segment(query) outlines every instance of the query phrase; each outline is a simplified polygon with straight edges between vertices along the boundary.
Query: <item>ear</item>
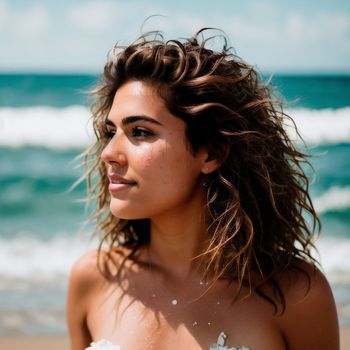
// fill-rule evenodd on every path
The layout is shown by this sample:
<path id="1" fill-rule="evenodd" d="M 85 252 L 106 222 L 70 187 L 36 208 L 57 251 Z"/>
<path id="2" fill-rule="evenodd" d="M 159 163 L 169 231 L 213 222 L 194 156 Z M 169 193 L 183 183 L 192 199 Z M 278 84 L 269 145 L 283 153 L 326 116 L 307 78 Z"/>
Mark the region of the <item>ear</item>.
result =
<path id="1" fill-rule="evenodd" d="M 214 159 L 208 156 L 207 156 L 202 165 L 202 173 L 205 174 L 209 174 L 215 171 L 219 168 L 220 164 L 220 162 L 218 159 Z"/>

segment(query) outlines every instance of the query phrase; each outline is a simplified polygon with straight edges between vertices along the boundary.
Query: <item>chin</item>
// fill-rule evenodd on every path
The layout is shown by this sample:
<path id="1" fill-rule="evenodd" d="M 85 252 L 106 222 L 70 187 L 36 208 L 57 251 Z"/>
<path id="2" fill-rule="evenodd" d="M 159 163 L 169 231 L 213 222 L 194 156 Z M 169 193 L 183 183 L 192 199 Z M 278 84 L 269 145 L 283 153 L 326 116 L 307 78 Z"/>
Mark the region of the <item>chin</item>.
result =
<path id="1" fill-rule="evenodd" d="M 110 210 L 111 214 L 119 219 L 130 220 L 135 220 L 147 218 L 143 215 L 137 210 L 133 209 L 129 206 L 118 205 L 114 204 L 111 202 L 110 206 Z"/>

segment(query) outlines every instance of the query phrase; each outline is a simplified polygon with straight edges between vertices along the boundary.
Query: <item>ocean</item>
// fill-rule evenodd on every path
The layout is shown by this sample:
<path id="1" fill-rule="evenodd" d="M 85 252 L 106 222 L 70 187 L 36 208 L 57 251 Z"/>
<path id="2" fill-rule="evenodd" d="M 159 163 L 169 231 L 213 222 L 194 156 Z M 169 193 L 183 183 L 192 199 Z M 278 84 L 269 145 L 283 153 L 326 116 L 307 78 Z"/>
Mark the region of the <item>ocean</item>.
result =
<path id="1" fill-rule="evenodd" d="M 92 140 L 91 125 L 89 119 L 88 92 L 99 77 L 95 75 L 0 74 L 0 310 L 0 334 L 65 332 L 65 303 L 68 275 L 70 268 L 79 255 L 96 247 L 98 241 L 90 238 L 91 227 L 83 224 L 87 217 L 84 209 L 85 185 L 81 184 L 72 191 L 68 189 L 83 174 L 74 159 Z M 316 208 L 322 220 L 323 230 L 316 244 L 319 251 L 321 264 L 334 292 L 341 324 L 350 326 L 350 89 L 350 76 L 334 75 L 274 75 L 272 80 L 289 103 L 286 110 L 294 119 L 311 152 L 314 156 L 311 160 L 318 175 L 311 186 L 311 194 Z"/>

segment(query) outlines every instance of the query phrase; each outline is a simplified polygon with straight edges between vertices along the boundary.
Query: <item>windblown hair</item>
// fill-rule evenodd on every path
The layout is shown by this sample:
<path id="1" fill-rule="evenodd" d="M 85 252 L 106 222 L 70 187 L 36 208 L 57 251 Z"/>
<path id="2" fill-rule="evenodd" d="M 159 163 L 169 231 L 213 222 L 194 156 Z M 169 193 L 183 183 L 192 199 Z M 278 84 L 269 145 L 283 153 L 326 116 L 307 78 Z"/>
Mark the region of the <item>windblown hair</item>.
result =
<path id="1" fill-rule="evenodd" d="M 186 133 L 193 154 L 203 147 L 207 148 L 211 158 L 220 160 L 220 167 L 210 177 L 207 183 L 208 232 L 211 238 L 207 251 L 201 255 L 206 273 L 213 281 L 221 278 L 238 282 L 239 291 L 245 284 L 277 306 L 274 301 L 261 291 L 261 286 L 268 284 L 273 287 L 275 297 L 284 310 L 286 300 L 277 279 L 286 269 L 291 267 L 298 258 L 316 263 L 310 252 L 314 234 L 319 232 L 320 224 L 309 195 L 309 181 L 303 168 L 305 164 L 310 165 L 307 154 L 297 149 L 285 130 L 286 122 L 297 131 L 294 121 L 283 111 L 282 102 L 273 98 L 273 89 L 262 81 L 256 70 L 235 55 L 224 37 L 224 44 L 220 52 L 208 48 L 211 38 L 205 39 L 203 33 L 209 28 L 203 28 L 190 39 L 165 41 L 161 34 L 152 32 L 144 35 L 128 46 L 117 46 L 111 51 L 99 84 L 94 91 L 95 102 L 92 107 L 93 125 L 97 139 L 96 143 L 84 152 L 84 162 L 88 167 L 86 175 L 89 198 L 97 198 L 97 208 L 93 215 L 96 222 L 96 231 L 104 233 L 100 244 L 107 242 L 111 247 L 118 244 L 130 247 L 134 251 L 148 242 L 150 236 L 148 220 L 123 220 L 112 215 L 109 210 L 110 199 L 106 169 L 100 157 L 102 150 L 109 141 L 105 135 L 105 122 L 116 92 L 122 85 L 131 80 L 142 81 L 155 88 L 171 113 L 187 123 Z M 258 283 L 253 277 L 259 276 Z"/>

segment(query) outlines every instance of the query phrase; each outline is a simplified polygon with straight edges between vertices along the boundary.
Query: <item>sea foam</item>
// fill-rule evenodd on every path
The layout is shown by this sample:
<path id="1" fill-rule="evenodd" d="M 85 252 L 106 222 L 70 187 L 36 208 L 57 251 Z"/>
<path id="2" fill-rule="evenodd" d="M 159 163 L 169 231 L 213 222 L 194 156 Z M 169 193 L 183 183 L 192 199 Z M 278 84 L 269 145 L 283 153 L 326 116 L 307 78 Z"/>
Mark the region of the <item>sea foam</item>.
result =
<path id="1" fill-rule="evenodd" d="M 85 147 L 93 141 L 93 135 L 89 110 L 83 106 L 73 106 L 64 108 L 42 107 L 14 108 L 0 108 L 0 146 L 4 146 L 19 147 L 27 145 L 54 148 L 80 148 Z M 322 144 L 332 144 L 345 142 L 350 142 L 350 107 L 336 109 L 324 109 L 320 110 L 304 109 L 291 109 L 286 112 L 294 119 L 301 134 L 307 143 L 319 145 Z M 296 139 L 293 129 L 289 127 L 287 122 L 286 130 L 290 132 L 292 139 Z"/>
<path id="2" fill-rule="evenodd" d="M 96 241 L 94 242 L 88 237 L 82 234 L 74 236 L 70 236 L 63 234 L 57 235 L 48 240 L 41 240 L 34 236 L 29 236 L 24 233 L 10 239 L 0 238 L 0 261 L 6 262 L 0 265 L 0 289 L 4 287 L 4 284 L 20 282 L 37 283 L 47 283 L 60 280 L 68 275 L 70 269 L 76 259 L 81 255 L 94 247 L 98 246 Z"/>
<path id="3" fill-rule="evenodd" d="M 41 146 L 51 148 L 79 148 L 84 147 L 92 142 L 92 136 L 93 134 L 90 120 L 90 114 L 87 108 L 80 106 L 73 106 L 65 108 L 41 107 L 19 108 L 0 108 L 0 146 L 20 147 L 29 145 L 32 146 Z"/>
<path id="4" fill-rule="evenodd" d="M 319 196 L 314 198 L 313 200 L 316 211 L 320 214 L 330 211 L 337 211 L 346 209 L 350 207 L 350 186 L 342 187 L 336 186 L 331 187 Z"/>
<path id="5" fill-rule="evenodd" d="M 307 143 L 315 145 L 327 144 L 346 143 L 350 142 L 350 107 L 344 107 L 346 108 L 334 109 L 323 109 L 319 110 L 307 109 L 292 109 L 286 112 L 293 118 L 302 137 Z"/>
<path id="6" fill-rule="evenodd" d="M 17 283 L 40 284 L 45 284 L 58 281 L 65 281 L 74 262 L 81 255 L 90 250 L 95 249 L 98 245 L 97 240 L 90 240 L 87 234 L 78 234 L 74 236 L 62 235 L 58 235 L 48 240 L 41 240 L 35 237 L 21 236 L 9 239 L 0 238 L 0 261 L 7 263 L 0 264 L 0 290 L 4 288 L 9 288 L 11 284 L 16 285 Z M 350 248 L 350 239 L 342 238 L 328 238 L 322 237 L 315 243 L 319 251 L 322 265 L 327 276 L 333 283 L 346 283 L 350 284 L 350 259 L 348 259 Z M 318 258 L 315 251 L 314 256 Z"/>

